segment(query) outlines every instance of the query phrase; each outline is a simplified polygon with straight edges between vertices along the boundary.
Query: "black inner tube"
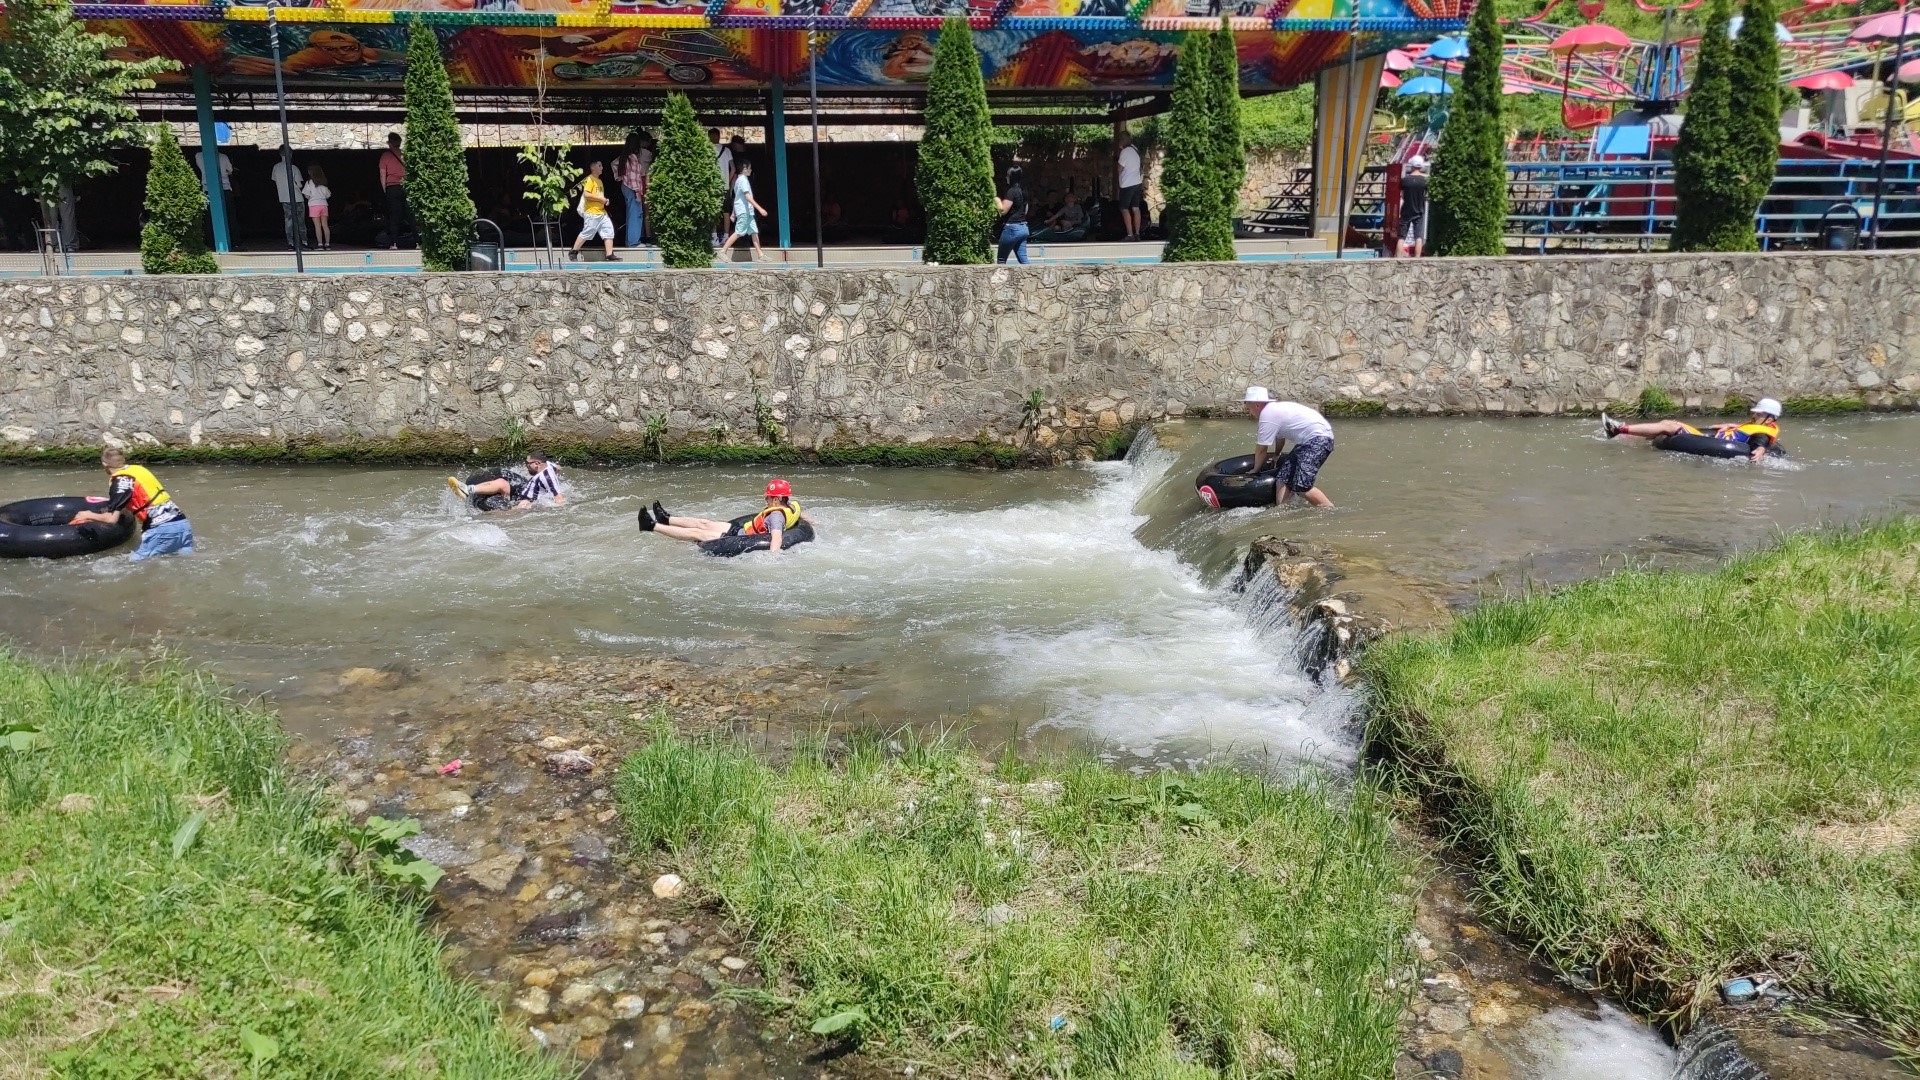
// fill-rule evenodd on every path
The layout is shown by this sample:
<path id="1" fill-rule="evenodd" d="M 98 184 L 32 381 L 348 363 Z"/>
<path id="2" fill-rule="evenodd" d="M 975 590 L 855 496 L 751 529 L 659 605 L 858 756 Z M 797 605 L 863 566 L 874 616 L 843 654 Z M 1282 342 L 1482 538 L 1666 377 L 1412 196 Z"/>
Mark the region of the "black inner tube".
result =
<path id="1" fill-rule="evenodd" d="M 1683 432 L 1656 438 L 1652 441 L 1655 447 L 1662 450 L 1716 458 L 1746 458 L 1751 456 L 1753 447 L 1747 443 L 1704 435 Z M 1768 456 L 1785 456 L 1776 446 L 1768 448 Z"/>
<path id="2" fill-rule="evenodd" d="M 101 511 L 106 501 L 101 497 L 61 496 L 23 500 L 0 506 L 0 558 L 61 558 L 93 554 L 117 547 L 131 539 L 135 532 L 133 515 L 122 512 L 112 524 L 92 522 L 76 525 L 67 524 L 77 512 L 84 510 Z"/>
<path id="3" fill-rule="evenodd" d="M 771 534 L 748 534 L 737 532 L 698 544 L 703 553 L 719 557 L 734 557 L 748 552 L 767 550 L 771 548 Z M 813 540 L 815 535 L 811 525 L 803 519 L 784 531 L 782 550 Z M 731 524 L 742 528 L 754 518 L 756 514 L 749 514 L 731 520 Z"/>
<path id="4" fill-rule="evenodd" d="M 1218 508 L 1233 508 L 1274 505 L 1276 477 L 1274 471 L 1253 474 L 1254 456 L 1246 455 L 1221 460 L 1202 472 L 1196 479 L 1196 488 L 1204 502 Z M 1270 464 L 1277 465 L 1277 459 L 1270 458 Z"/>

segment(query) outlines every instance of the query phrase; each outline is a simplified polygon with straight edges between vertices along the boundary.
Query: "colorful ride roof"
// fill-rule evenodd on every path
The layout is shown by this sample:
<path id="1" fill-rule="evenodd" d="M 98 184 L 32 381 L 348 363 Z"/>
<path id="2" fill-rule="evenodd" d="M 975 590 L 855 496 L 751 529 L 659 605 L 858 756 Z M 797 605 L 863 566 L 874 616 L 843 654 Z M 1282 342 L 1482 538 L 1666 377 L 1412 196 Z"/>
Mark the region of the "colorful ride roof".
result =
<path id="1" fill-rule="evenodd" d="M 679 0 L 329 0 L 275 8 L 286 80 L 291 88 L 369 88 L 398 85 L 404 74 L 407 24 L 420 20 L 436 28 L 455 90 L 526 88 L 543 82 L 551 90 L 696 87 L 746 89 L 807 78 L 809 28 L 818 30 L 818 79 L 823 88 L 840 90 L 909 89 L 926 80 L 941 19 L 961 14 L 972 23 L 989 90 L 1162 90 L 1170 85 L 1180 31 L 1215 26 L 1224 12 L 1237 32 L 1243 86 L 1256 90 L 1294 86 L 1347 59 L 1351 33 L 1361 57 L 1463 27 L 1470 0 L 817 0 L 718 0 L 702 5 Z M 125 39 L 129 55 L 166 55 L 188 67 L 204 65 L 221 89 L 272 83 L 267 6 L 251 3 L 76 4 L 93 27 Z"/>

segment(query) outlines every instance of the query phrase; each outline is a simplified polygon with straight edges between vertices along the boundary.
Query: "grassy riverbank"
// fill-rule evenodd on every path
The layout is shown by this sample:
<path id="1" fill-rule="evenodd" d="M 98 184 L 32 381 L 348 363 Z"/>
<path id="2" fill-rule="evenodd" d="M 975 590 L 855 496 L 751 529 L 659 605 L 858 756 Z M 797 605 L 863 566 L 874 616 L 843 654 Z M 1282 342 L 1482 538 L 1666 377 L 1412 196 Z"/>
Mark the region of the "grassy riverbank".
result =
<path id="1" fill-rule="evenodd" d="M 0 651 L 0 893 L 0 1075 L 105 1078 L 260 1075 L 557 1078 L 564 1072 L 510 1034 L 489 1002 L 442 968 L 438 942 L 419 925 L 417 901 L 342 865 L 342 846 L 312 787 L 283 769 L 284 738 L 272 716 L 231 704 L 191 675 L 155 670 L 136 680 L 110 670 L 49 668 Z"/>
<path id="2" fill-rule="evenodd" d="M 662 732 L 625 764 L 616 792 L 638 851 L 663 850 L 700 894 L 716 900 L 755 936 L 775 993 L 789 995 L 795 1027 L 859 1038 L 877 1056 L 946 1075 L 1168 1079 L 1216 1077 L 1362 1078 L 1388 1076 L 1398 1049 L 1397 1018 L 1404 997 L 1413 868 L 1395 846 L 1376 795 L 1364 786 L 1351 799 L 1314 784 L 1279 786 L 1227 769 L 1136 778 L 1093 763 L 991 765 L 953 746 L 859 742 L 842 752 L 801 751 L 789 765 L 772 767 L 731 743 L 688 741 Z"/>
<path id="3" fill-rule="evenodd" d="M 1625 572 L 1548 595 L 1484 605 L 1442 634 L 1394 638 L 1375 647 L 1361 664 L 1377 695 L 1374 737 L 1405 763 L 1443 831 L 1476 860 L 1484 907 L 1568 969 L 1589 970 L 1652 1006 L 1683 1010 L 1729 974 L 1768 973 L 1801 990 L 1829 996 L 1878 1020 L 1908 1048 L 1920 1047 L 1920 565 L 1920 519 L 1908 518 L 1864 529 L 1800 535 L 1708 574 Z"/>

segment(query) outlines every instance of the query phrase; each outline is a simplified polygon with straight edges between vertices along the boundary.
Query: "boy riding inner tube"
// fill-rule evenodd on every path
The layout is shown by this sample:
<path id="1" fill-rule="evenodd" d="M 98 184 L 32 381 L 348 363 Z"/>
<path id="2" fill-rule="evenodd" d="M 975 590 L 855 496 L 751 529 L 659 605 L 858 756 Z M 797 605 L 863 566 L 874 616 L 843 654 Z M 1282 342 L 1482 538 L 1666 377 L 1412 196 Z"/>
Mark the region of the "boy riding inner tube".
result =
<path id="1" fill-rule="evenodd" d="M 1224 509 L 1275 505 L 1276 476 L 1274 472 L 1253 473 L 1254 458 L 1251 454 L 1221 460 L 1202 472 L 1196 479 L 1196 488 L 1201 499 L 1210 507 Z"/>
<path id="2" fill-rule="evenodd" d="M 60 496 L 17 501 L 0 507 L 0 558 L 61 558 L 94 554 L 118 547 L 130 540 L 134 533 L 134 517 L 120 512 L 112 523 L 90 521 L 77 524 L 68 524 L 79 511 L 101 511 L 108 500 L 97 496 Z"/>
<path id="3" fill-rule="evenodd" d="M 643 507 L 637 514 L 639 530 L 696 544 L 703 553 L 721 557 L 730 557 L 753 551 L 767 550 L 777 555 L 796 544 L 815 539 L 814 525 L 794 499 L 788 481 L 776 478 L 768 482 L 765 492 L 766 506 L 756 513 L 724 521 L 668 513 L 658 500 L 649 508 Z"/>
<path id="4" fill-rule="evenodd" d="M 715 539 L 698 543 L 699 550 L 706 554 L 718 557 L 733 557 L 750 552 L 768 550 L 771 545 L 771 532 L 749 532 L 758 514 L 749 514 L 730 520 L 729 525 L 734 531 Z M 799 519 L 783 530 L 783 550 L 816 539 L 811 524 L 803 519 Z"/>

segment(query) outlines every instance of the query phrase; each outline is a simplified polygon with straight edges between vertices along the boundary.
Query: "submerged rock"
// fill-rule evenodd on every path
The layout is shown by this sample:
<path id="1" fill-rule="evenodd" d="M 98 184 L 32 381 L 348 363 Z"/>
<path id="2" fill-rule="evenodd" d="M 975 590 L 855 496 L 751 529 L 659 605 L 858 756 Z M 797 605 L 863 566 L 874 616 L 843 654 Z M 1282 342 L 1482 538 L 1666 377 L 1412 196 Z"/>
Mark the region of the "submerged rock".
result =
<path id="1" fill-rule="evenodd" d="M 480 887 L 492 893 L 504 892 L 524 861 L 524 855 L 511 852 L 474 863 L 466 870 L 466 875 Z"/>

